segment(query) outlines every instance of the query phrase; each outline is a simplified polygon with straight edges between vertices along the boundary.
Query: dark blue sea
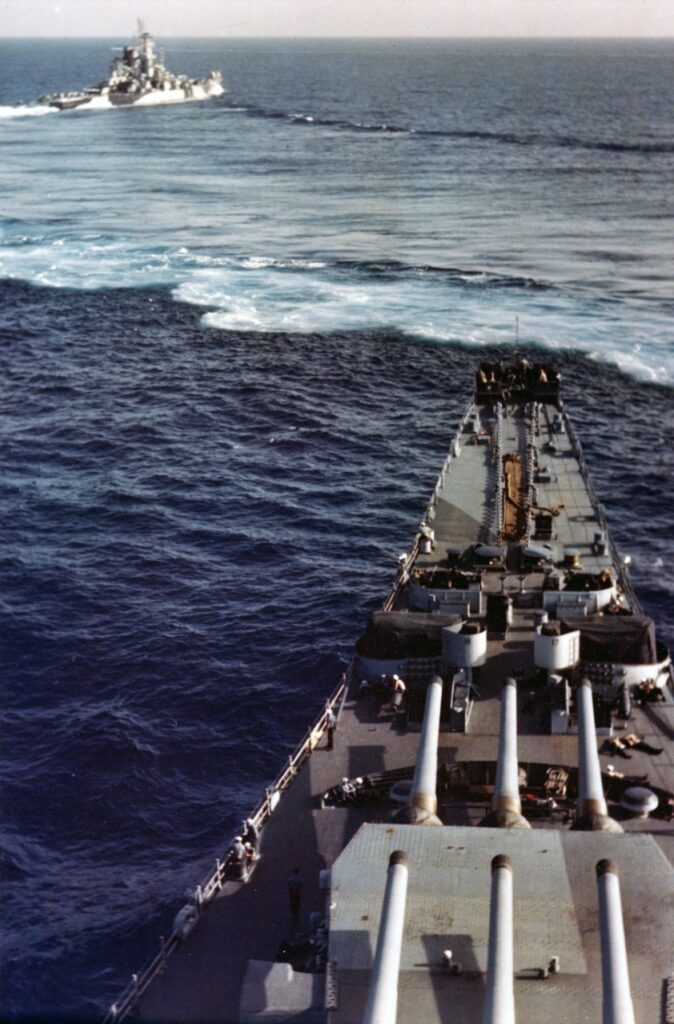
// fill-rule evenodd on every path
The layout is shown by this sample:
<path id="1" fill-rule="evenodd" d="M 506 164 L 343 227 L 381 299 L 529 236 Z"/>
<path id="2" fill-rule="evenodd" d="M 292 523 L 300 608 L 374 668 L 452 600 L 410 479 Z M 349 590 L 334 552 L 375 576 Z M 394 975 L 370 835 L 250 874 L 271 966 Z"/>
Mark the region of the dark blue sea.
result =
<path id="1" fill-rule="evenodd" d="M 674 643 L 673 565 L 674 307 L 671 203 L 674 156 L 673 42 L 301 42 L 167 40 L 167 66 L 197 76 L 221 66 L 228 92 L 221 100 L 155 108 L 59 113 L 33 103 L 42 94 L 98 82 L 120 40 L 3 41 L 0 50 L 0 291 L 2 563 L 2 1018 L 14 1020 L 98 1019 L 158 944 L 185 896 L 208 871 L 334 687 L 366 618 L 392 585 L 397 556 L 409 545 L 469 392 L 476 360 L 512 351 L 518 319 L 520 350 L 559 361 L 567 400 L 621 553 L 631 556 L 633 582 L 665 641 Z"/>

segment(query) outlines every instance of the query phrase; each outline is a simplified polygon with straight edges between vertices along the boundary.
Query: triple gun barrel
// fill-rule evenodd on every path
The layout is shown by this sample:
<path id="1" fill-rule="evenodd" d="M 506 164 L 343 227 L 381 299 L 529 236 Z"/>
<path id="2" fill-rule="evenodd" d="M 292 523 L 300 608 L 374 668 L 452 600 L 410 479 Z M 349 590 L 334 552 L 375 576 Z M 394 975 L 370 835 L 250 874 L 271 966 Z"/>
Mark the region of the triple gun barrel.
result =
<path id="1" fill-rule="evenodd" d="M 390 858 L 374 963 L 363 1024 L 395 1024 L 409 871 L 409 856 L 404 850 L 395 850 Z M 497 854 L 490 863 L 492 872 L 486 981 L 482 1024 L 515 1024 L 513 913 L 513 864 L 506 854 Z M 617 868 L 604 858 L 596 864 L 602 958 L 602 1024 L 634 1024 Z M 602 786 L 597 747 L 591 683 L 584 678 L 577 689 L 579 762 L 576 828 L 604 831 L 622 831 L 609 815 Z M 482 825 L 499 828 L 530 828 L 521 813 L 517 751 L 517 687 L 514 679 L 508 677 L 502 689 L 498 761 L 492 808 Z M 427 689 L 420 744 L 409 801 L 402 817 L 408 823 L 438 825 L 436 781 L 443 680 L 435 675 Z"/>

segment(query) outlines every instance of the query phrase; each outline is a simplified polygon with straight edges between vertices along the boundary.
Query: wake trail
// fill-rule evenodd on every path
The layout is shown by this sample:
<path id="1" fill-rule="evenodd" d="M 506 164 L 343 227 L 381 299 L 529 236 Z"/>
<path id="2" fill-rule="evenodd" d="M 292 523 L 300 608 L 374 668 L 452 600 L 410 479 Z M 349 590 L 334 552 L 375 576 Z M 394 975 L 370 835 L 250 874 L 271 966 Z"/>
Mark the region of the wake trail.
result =
<path id="1" fill-rule="evenodd" d="M 357 133 L 400 135 L 414 137 L 492 143 L 523 147 L 543 146 L 563 149 L 646 154 L 674 154 L 674 143 L 666 141 L 628 143 L 614 140 L 588 139 L 573 136 L 538 133 L 523 133 L 463 128 L 428 128 L 385 122 L 374 122 L 328 118 L 301 112 L 295 112 L 271 109 L 253 104 L 225 101 L 224 105 L 233 111 L 245 113 L 249 117 L 309 127 L 320 127 Z"/>

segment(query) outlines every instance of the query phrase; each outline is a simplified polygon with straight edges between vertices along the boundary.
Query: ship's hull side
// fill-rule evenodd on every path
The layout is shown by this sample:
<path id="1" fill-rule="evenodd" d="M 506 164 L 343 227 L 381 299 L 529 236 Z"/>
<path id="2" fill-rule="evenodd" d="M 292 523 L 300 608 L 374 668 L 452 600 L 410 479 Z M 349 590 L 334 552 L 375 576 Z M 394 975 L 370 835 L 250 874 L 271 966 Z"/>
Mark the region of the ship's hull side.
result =
<path id="1" fill-rule="evenodd" d="M 46 99 L 47 104 L 60 110 L 79 110 L 108 109 L 114 107 L 143 106 L 154 106 L 206 100 L 223 95 L 225 91 L 221 83 L 214 78 L 195 82 L 184 87 L 167 89 L 152 89 L 142 93 L 110 89 L 104 92 L 57 96 Z"/>

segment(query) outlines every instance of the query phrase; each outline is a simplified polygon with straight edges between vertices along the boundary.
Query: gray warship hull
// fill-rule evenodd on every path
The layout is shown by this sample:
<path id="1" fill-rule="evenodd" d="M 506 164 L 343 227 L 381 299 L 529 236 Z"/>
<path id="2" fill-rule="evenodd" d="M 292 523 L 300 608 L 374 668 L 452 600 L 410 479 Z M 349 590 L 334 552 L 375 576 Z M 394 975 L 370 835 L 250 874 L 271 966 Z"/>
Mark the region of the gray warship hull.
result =
<path id="1" fill-rule="evenodd" d="M 173 932 L 111 1010 L 107 1020 L 252 1022 L 492 1022 L 591 1021 L 660 1024 L 674 1020 L 674 702 L 670 658 L 637 602 L 626 570 L 613 545 L 552 367 L 480 367 L 474 399 L 462 418 L 410 551 L 399 559 L 394 588 L 380 611 L 372 615 L 351 664 L 293 755 L 252 812 L 243 839 L 220 853 L 214 870 L 176 916 Z"/>
<path id="2" fill-rule="evenodd" d="M 221 71 L 212 71 L 206 79 L 192 79 L 168 71 L 162 58 L 156 56 L 154 38 L 144 30 L 141 22 L 138 38 L 134 44 L 124 47 L 122 55 L 112 61 L 108 77 L 97 85 L 77 92 L 64 92 L 41 97 L 39 102 L 63 111 L 78 109 L 102 109 L 116 107 L 151 106 L 202 100 L 222 95 L 224 91 Z"/>

